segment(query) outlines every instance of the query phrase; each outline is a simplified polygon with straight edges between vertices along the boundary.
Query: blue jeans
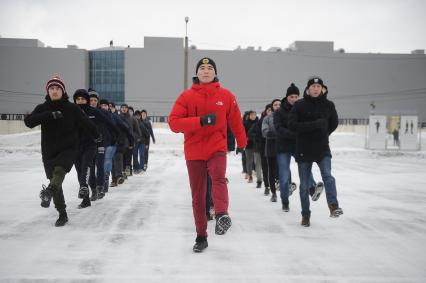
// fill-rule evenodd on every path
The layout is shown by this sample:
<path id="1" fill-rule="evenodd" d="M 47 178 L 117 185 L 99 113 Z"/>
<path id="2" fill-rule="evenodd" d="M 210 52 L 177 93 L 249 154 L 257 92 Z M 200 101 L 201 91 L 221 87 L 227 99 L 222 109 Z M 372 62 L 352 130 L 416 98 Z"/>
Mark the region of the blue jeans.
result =
<path id="1" fill-rule="evenodd" d="M 302 210 L 302 215 L 305 216 L 310 215 L 310 205 L 309 196 L 310 178 L 312 166 L 313 162 L 298 162 L 298 168 L 300 180 L 300 195 Z M 335 178 L 331 174 L 331 157 L 326 155 L 321 161 L 317 163 L 321 173 L 322 179 L 324 183 L 326 194 L 328 204 L 338 204 L 337 197 L 337 193 L 336 189 Z"/>
<path id="2" fill-rule="evenodd" d="M 143 170 L 145 161 L 144 152 L 145 154 L 145 144 L 139 143 L 137 143 L 133 149 L 133 169 L 136 170 Z"/>
<path id="3" fill-rule="evenodd" d="M 109 176 L 111 172 L 112 168 L 112 160 L 115 154 L 117 147 L 116 145 L 112 145 L 114 146 L 110 146 L 106 147 L 105 152 L 104 168 L 105 176 Z"/>
<path id="4" fill-rule="evenodd" d="M 291 153 L 278 153 L 277 156 L 278 169 L 279 173 L 280 187 L 280 192 L 281 200 L 284 204 L 289 202 L 288 197 L 289 199 L 289 183 L 290 185 L 292 179 L 291 176 L 290 164 L 292 155 Z M 310 172 L 309 185 L 308 189 L 312 187 L 315 187 L 316 183 L 314 179 L 311 170 Z"/>

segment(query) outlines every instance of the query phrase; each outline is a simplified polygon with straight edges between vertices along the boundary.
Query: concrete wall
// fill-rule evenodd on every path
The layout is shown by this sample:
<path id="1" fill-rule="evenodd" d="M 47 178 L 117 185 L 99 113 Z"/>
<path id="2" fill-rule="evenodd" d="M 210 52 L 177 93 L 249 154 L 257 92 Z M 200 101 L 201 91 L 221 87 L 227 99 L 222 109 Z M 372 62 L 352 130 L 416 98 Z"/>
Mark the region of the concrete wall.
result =
<path id="1" fill-rule="evenodd" d="M 309 77 L 313 75 L 321 75 L 329 89 L 329 98 L 335 102 L 340 118 L 368 118 L 371 109 L 370 104 L 374 102 L 376 112 L 391 113 L 418 113 L 421 120 L 426 120 L 426 55 L 398 54 L 357 54 L 331 53 L 317 54 L 298 52 L 265 52 L 242 50 L 236 51 L 194 50 L 190 49 L 189 54 L 189 86 L 194 75 L 197 61 L 207 55 L 216 61 L 219 78 L 223 86 L 229 89 L 236 95 L 242 111 L 252 109 L 262 112 L 264 105 L 276 98 L 281 98 L 292 81 L 303 91 Z M 170 45 L 175 48 L 164 49 L 164 43 L 151 41 L 148 48 L 126 49 L 126 100 L 138 108 L 142 107 L 157 115 L 167 115 L 176 97 L 182 92 L 183 82 L 183 66 L 184 54 L 182 48 L 178 48 L 174 42 Z M 159 48 L 154 48 L 156 42 Z"/>
<path id="2" fill-rule="evenodd" d="M 77 88 L 88 87 L 89 83 L 88 51 L 79 49 L 41 48 L 0 46 L 0 113 L 26 113 L 32 111 L 35 106 L 44 101 L 46 82 L 54 75 L 58 74 L 64 80 L 68 94 L 71 96 Z"/>
<path id="3" fill-rule="evenodd" d="M 326 53 L 319 49 L 319 53 L 294 51 L 290 52 L 264 52 L 243 50 L 233 51 L 201 50 L 189 49 L 189 85 L 194 74 L 197 61 L 204 56 L 212 57 L 217 62 L 218 76 L 223 86 L 229 89 L 236 95 L 242 111 L 252 109 L 260 112 L 273 98 L 282 98 L 289 84 L 293 81 L 303 91 L 307 79 L 314 74 L 322 77 L 329 88 L 329 98 L 335 102 L 340 118 L 367 118 L 370 113 L 370 104 L 374 101 L 376 113 L 418 113 L 420 121 L 426 121 L 426 54 L 351 54 L 330 52 L 330 47 Z M 78 88 L 89 86 L 88 52 L 84 50 L 71 49 L 16 47 L 0 46 L 0 113 L 25 113 L 31 111 L 36 104 L 44 100 L 44 87 L 46 82 L 53 74 L 62 75 L 70 95 Z M 183 89 L 183 72 L 184 60 L 183 39 L 175 38 L 147 38 L 145 48 L 125 48 L 125 101 L 136 108 L 146 108 L 150 115 L 168 115 L 175 100 Z M 16 92 L 7 94 L 3 90 Z"/>

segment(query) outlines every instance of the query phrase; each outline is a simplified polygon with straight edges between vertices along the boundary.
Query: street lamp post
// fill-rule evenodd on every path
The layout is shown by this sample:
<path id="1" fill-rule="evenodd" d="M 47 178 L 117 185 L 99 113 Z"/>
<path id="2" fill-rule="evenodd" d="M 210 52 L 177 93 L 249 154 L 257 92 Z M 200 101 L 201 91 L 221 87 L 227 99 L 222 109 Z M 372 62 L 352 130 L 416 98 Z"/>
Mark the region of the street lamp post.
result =
<path id="1" fill-rule="evenodd" d="M 185 38 L 184 57 L 184 91 L 188 89 L 188 42 L 187 27 L 189 19 L 189 17 L 185 17 Z"/>

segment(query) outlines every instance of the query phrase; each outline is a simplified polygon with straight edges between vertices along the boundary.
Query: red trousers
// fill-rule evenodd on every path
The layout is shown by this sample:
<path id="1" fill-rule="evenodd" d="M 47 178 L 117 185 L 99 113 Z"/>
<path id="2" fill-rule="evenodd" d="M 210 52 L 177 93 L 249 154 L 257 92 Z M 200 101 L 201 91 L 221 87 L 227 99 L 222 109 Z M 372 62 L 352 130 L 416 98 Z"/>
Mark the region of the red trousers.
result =
<path id="1" fill-rule="evenodd" d="M 186 161 L 192 195 L 192 204 L 193 212 L 196 228 L 197 236 L 207 236 L 206 198 L 207 184 L 207 174 L 211 177 L 212 183 L 212 197 L 216 214 L 227 214 L 229 202 L 228 195 L 228 190 L 225 177 L 226 171 L 226 152 L 217 152 L 208 161 L 200 160 L 188 160 Z"/>

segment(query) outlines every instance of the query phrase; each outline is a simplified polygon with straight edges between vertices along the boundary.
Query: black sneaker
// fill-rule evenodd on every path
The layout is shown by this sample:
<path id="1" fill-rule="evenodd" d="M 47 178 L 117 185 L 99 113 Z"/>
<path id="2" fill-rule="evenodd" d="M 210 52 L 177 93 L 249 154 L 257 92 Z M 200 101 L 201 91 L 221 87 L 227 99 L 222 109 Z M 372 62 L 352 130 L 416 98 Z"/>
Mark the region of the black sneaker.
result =
<path id="1" fill-rule="evenodd" d="M 324 184 L 322 182 L 318 182 L 315 187 L 315 190 L 312 196 L 312 201 L 317 201 L 319 198 L 324 188 Z"/>
<path id="2" fill-rule="evenodd" d="M 96 187 L 92 189 L 92 194 L 90 198 L 90 201 L 96 201 L 98 198 L 98 193 L 99 195 L 98 188 L 99 187 Z"/>
<path id="3" fill-rule="evenodd" d="M 60 227 L 65 225 L 68 221 L 67 213 L 65 212 L 63 212 L 59 214 L 59 218 L 57 220 L 55 224 L 56 227 Z"/>
<path id="4" fill-rule="evenodd" d="M 309 227 L 310 225 L 310 217 L 309 215 L 307 216 L 302 216 L 302 218 L 301 225 L 305 227 Z"/>
<path id="5" fill-rule="evenodd" d="M 270 200 L 272 202 L 277 202 L 277 195 L 274 193 L 273 193 Z"/>
<path id="6" fill-rule="evenodd" d="M 256 189 L 257 188 L 261 188 L 262 181 L 257 181 Z"/>
<path id="7" fill-rule="evenodd" d="M 105 195 L 104 188 L 101 186 L 97 186 L 96 188 L 98 193 L 97 197 L 98 199 L 102 199 Z"/>
<path id="8" fill-rule="evenodd" d="M 41 200 L 41 206 L 45 208 L 47 208 L 51 205 L 50 204 L 53 194 L 53 188 L 50 186 L 46 187 L 45 185 L 42 185 L 42 189 L 40 192 L 39 196 Z"/>
<path id="9" fill-rule="evenodd" d="M 117 183 L 119 184 L 123 184 L 125 180 L 124 177 L 120 176 L 119 178 L 118 176 Z"/>
<path id="10" fill-rule="evenodd" d="M 289 196 L 291 196 L 293 192 L 297 189 L 297 185 L 293 182 L 289 184 Z"/>
<path id="11" fill-rule="evenodd" d="M 85 198 L 84 198 L 82 202 L 81 203 L 80 205 L 79 203 L 78 209 L 83 209 L 87 207 L 91 206 L 91 202 L 88 196 Z"/>
<path id="12" fill-rule="evenodd" d="M 83 199 L 87 196 L 89 196 L 89 190 L 87 186 L 81 186 L 79 190 L 78 197 L 78 198 Z"/>
<path id="13" fill-rule="evenodd" d="M 287 202 L 282 202 L 282 210 L 285 212 L 289 212 L 289 203 Z"/>
<path id="14" fill-rule="evenodd" d="M 269 195 L 270 189 L 267 187 L 265 187 L 264 194 L 266 196 L 268 196 Z"/>
<path id="15" fill-rule="evenodd" d="M 343 214 L 343 210 L 337 205 L 339 204 L 328 204 L 330 212 L 330 217 L 336 218 Z"/>
<path id="16" fill-rule="evenodd" d="M 207 238 L 204 236 L 197 236 L 195 245 L 193 247 L 193 251 L 197 253 L 199 253 L 201 252 L 208 247 L 208 245 Z"/>
<path id="17" fill-rule="evenodd" d="M 226 214 L 220 214 L 216 216 L 216 223 L 215 230 L 215 234 L 220 235 L 224 235 L 231 226 L 232 224 L 231 218 Z"/>

